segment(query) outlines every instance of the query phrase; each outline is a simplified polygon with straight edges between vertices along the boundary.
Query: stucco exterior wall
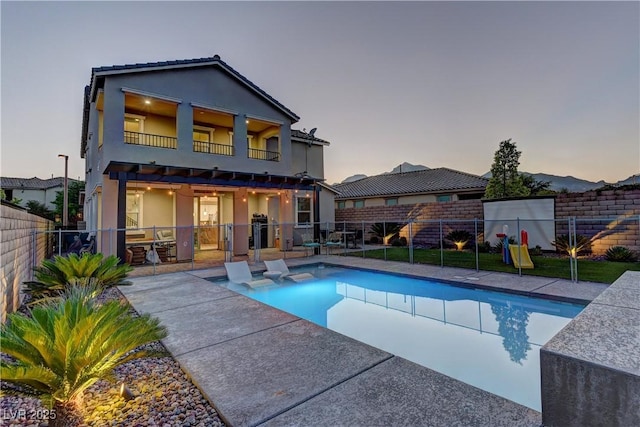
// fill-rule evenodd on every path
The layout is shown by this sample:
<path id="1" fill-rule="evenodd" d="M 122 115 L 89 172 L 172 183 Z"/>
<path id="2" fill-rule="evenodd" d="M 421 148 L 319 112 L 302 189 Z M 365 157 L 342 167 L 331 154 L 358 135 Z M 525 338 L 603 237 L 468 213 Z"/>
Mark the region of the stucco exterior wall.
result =
<path id="1" fill-rule="evenodd" d="M 9 204 L 2 203 L 0 207 L 0 229 L 2 236 L 0 245 L 1 259 L 1 274 L 0 281 L 2 301 L 1 306 L 1 319 L 4 323 L 7 314 L 16 311 L 21 302 L 20 291 L 23 282 L 32 279 L 32 268 L 38 265 L 46 256 L 50 255 L 53 249 L 52 234 L 40 233 L 53 229 L 53 223 L 46 219 L 30 214 L 24 210 Z"/>
<path id="2" fill-rule="evenodd" d="M 228 170 L 288 175 L 300 171 L 292 170 L 290 132 L 291 120 L 284 113 L 224 72 L 214 67 L 174 70 L 108 76 L 105 82 L 104 91 L 104 108 L 102 160 L 99 166 L 101 173 L 111 160 L 146 164 L 153 160 L 156 164 L 207 169 L 217 166 L 222 170 Z M 177 116 L 175 126 L 178 143 L 177 149 L 164 149 L 123 143 L 124 97 L 123 88 L 133 89 L 154 95 L 177 100 Z M 219 156 L 193 152 L 192 132 L 193 124 L 193 103 L 234 112 L 234 156 Z M 246 158 L 246 118 L 259 118 L 281 125 L 281 161 L 276 162 Z M 160 123 L 155 117 L 145 124 L 145 132 L 151 133 Z M 171 119 L 161 128 L 169 131 Z"/>

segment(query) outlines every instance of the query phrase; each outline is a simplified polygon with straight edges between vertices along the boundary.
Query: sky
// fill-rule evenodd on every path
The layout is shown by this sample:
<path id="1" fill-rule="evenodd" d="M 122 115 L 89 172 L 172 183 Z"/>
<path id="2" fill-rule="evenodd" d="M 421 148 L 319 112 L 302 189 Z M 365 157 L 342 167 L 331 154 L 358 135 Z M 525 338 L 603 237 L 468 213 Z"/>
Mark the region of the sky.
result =
<path id="1" fill-rule="evenodd" d="M 328 183 L 337 183 L 354 174 L 377 175 L 405 162 L 433 167 L 445 167 L 480 175 L 489 171 L 500 141 L 511 138 L 522 153 L 518 170 L 615 182 L 640 172 L 640 2 L 150 2 L 1 2 L 0 7 L 0 111 L 1 123 L 0 164 L 2 176 L 47 178 L 64 175 L 64 162 L 57 154 L 69 154 L 69 178 L 84 178 L 84 160 L 80 156 L 83 87 L 90 82 L 91 67 L 205 57 L 216 55 L 301 117 L 293 129 L 317 128 L 316 136 L 332 143 L 325 150 L 325 177 Z"/>

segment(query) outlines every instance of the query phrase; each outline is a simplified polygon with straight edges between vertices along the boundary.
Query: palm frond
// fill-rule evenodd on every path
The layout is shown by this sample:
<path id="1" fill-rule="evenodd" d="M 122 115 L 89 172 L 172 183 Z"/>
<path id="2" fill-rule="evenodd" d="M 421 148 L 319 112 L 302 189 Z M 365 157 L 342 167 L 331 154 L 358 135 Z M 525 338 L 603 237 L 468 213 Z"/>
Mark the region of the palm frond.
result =
<path id="1" fill-rule="evenodd" d="M 127 306 L 114 301 L 98 305 L 93 297 L 98 289 L 98 281 L 88 281 L 86 286 L 73 285 L 56 303 L 35 307 L 30 317 L 15 313 L 9 315 L 6 323 L 0 326 L 0 344 L 3 352 L 11 356 L 14 361 L 2 361 L 0 374 L 8 383 L 17 385 L 14 389 L 63 402 L 70 401 L 100 379 L 114 379 L 114 368 L 130 360 L 154 355 L 154 351 L 144 350 L 143 345 L 166 337 L 167 332 L 157 319 L 147 315 L 132 317 Z"/>

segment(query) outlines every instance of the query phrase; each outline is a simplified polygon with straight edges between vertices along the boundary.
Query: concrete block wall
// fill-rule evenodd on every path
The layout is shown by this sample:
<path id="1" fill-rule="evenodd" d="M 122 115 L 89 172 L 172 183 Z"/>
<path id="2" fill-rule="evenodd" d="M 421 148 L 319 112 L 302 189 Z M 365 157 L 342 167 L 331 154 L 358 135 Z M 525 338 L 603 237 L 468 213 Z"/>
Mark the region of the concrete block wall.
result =
<path id="1" fill-rule="evenodd" d="M 556 234 L 561 235 L 568 233 L 568 217 L 576 217 L 576 233 L 591 238 L 593 254 L 603 254 L 609 248 L 615 246 L 623 246 L 633 251 L 640 252 L 640 189 L 636 190 L 619 190 L 591 191 L 583 193 L 574 193 L 560 194 L 556 197 L 555 214 L 558 221 L 556 225 Z"/>
<path id="2" fill-rule="evenodd" d="M 439 220 L 443 219 L 443 235 L 447 235 L 450 231 L 464 229 L 473 234 L 475 229 L 474 219 L 478 219 L 479 234 L 483 232 L 482 223 L 483 209 L 481 200 L 467 200 L 460 201 L 433 203 L 421 203 L 408 205 L 382 206 L 359 208 L 336 209 L 336 223 L 344 222 L 359 224 L 363 221 L 368 224 L 379 222 L 406 222 L 413 219 L 414 245 L 439 246 L 440 242 L 440 227 Z M 408 238 L 409 231 L 408 227 L 404 227 L 400 235 Z"/>
<path id="3" fill-rule="evenodd" d="M 19 207 L 3 202 L 0 208 L 0 231 L 2 236 L 0 246 L 1 268 L 0 278 L 1 294 L 1 321 L 5 322 L 7 314 L 16 311 L 21 303 L 20 294 L 22 282 L 32 279 L 32 269 L 42 261 L 51 250 L 51 240 L 44 231 L 50 230 L 54 227 L 51 221 L 29 213 Z"/>
<path id="4" fill-rule="evenodd" d="M 633 251 L 640 252 L 640 190 L 607 190 L 581 193 L 558 194 L 555 201 L 556 235 L 568 234 L 568 217 L 576 217 L 576 232 L 592 239 L 592 251 L 596 254 L 602 254 L 611 246 L 623 246 Z M 474 219 L 479 218 L 478 231 L 482 234 L 483 207 L 481 200 L 467 200 L 441 203 L 424 203 L 405 205 L 337 209 L 335 213 L 335 222 L 360 223 L 370 223 L 387 221 L 405 222 L 411 219 L 417 222 L 414 226 L 415 244 L 429 246 L 439 245 L 439 224 L 431 221 L 443 220 L 443 236 L 454 230 L 462 229 L 474 233 Z M 408 238 L 408 232 L 406 226 L 401 234 Z M 451 220 L 468 220 L 468 222 L 455 222 Z"/>

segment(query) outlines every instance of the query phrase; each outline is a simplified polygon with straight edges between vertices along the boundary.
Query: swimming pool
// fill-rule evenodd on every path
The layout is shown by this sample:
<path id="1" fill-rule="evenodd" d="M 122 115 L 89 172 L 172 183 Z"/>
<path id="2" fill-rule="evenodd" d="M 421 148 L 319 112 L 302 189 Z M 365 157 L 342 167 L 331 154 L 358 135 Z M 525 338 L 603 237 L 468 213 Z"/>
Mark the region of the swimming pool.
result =
<path id="1" fill-rule="evenodd" d="M 230 289 L 267 304 L 472 385 L 540 411 L 540 376 L 539 349 L 585 307 L 579 305 L 482 290 L 457 287 L 438 282 L 380 273 L 333 267 L 320 266 L 296 271 L 309 271 L 319 279 L 296 283 L 284 280 L 278 284 L 256 289 L 231 283 L 225 285 Z"/>

